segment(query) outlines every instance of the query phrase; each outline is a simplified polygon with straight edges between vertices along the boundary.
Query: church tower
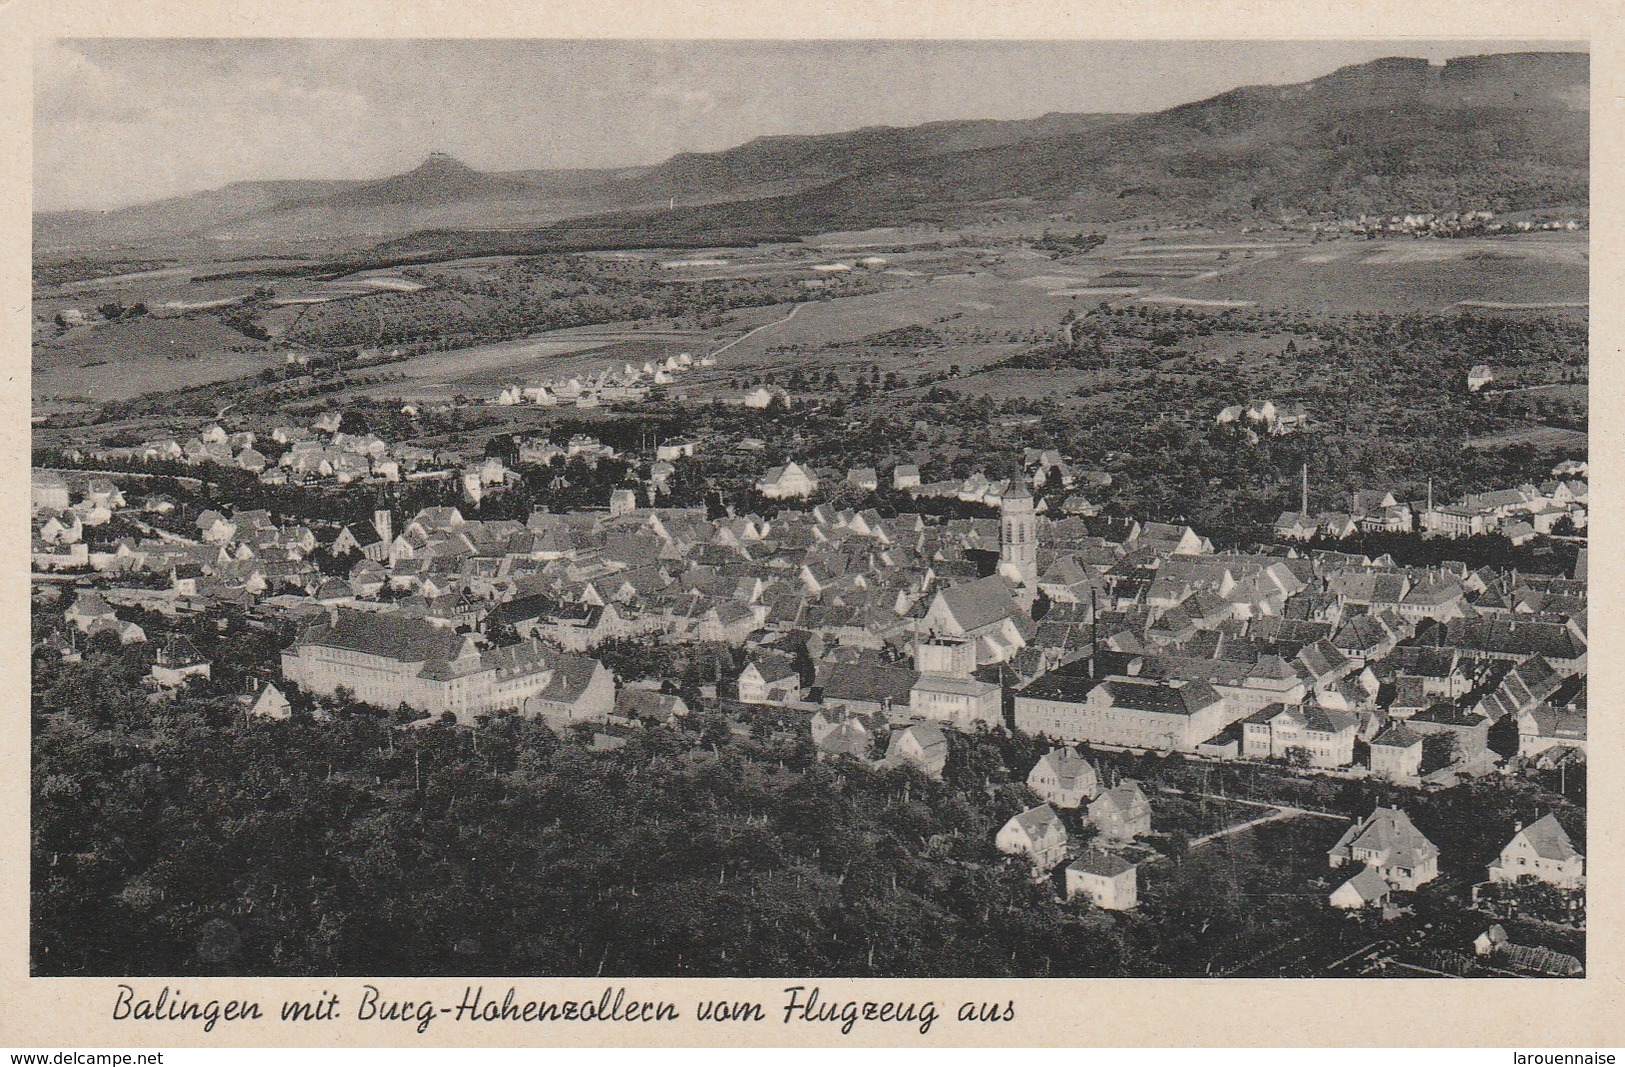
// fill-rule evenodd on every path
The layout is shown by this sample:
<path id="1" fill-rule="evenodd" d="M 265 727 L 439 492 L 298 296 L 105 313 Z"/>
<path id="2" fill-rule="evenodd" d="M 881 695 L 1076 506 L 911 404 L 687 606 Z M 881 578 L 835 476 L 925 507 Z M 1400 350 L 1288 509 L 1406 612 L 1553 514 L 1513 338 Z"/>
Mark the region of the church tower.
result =
<path id="1" fill-rule="evenodd" d="M 1032 590 L 1037 585 L 1037 521 L 1033 499 L 1024 488 L 1017 488 L 1001 499 L 1001 573 Z"/>

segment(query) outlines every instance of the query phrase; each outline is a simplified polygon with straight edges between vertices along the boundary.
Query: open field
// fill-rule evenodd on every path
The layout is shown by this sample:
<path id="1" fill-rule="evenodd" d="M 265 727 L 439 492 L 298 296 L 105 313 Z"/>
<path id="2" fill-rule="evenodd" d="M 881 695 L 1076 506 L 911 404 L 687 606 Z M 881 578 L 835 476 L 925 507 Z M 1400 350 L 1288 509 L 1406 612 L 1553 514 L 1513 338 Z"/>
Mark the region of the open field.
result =
<path id="1" fill-rule="evenodd" d="M 637 365 L 686 351 L 698 357 L 715 345 L 718 339 L 709 333 L 651 329 L 641 330 L 611 327 L 589 327 L 543 333 L 528 339 L 425 354 L 388 368 L 405 379 L 364 389 L 370 395 L 445 401 L 458 394 L 488 400 L 508 386 L 574 375 L 594 375 L 606 369 L 619 369 L 629 362 Z"/>
<path id="2" fill-rule="evenodd" d="M 1279 249 L 1268 257 L 1220 267 L 1214 274 L 1167 286 L 1159 295 L 1229 301 L 1247 301 L 1261 306 L 1333 311 L 1431 312 L 1447 314 L 1462 306 L 1584 310 L 1588 291 L 1588 259 L 1585 234 L 1558 234 L 1515 238 L 1369 242 L 1352 240 Z"/>
<path id="3" fill-rule="evenodd" d="M 1588 448 L 1588 435 L 1582 431 L 1550 426 L 1531 426 L 1468 439 L 1467 446 L 1478 449 L 1502 449 L 1515 445 L 1526 444 L 1545 449 L 1574 449 L 1583 453 Z"/>
<path id="4" fill-rule="evenodd" d="M 37 403 L 52 398 L 85 398 L 95 402 L 126 399 L 146 393 L 244 377 L 281 361 L 279 356 L 263 351 L 233 351 L 260 347 L 210 314 L 164 318 L 154 316 L 74 328 L 59 336 L 36 340 L 33 352 L 33 393 Z"/>
<path id="5" fill-rule="evenodd" d="M 1293 235 L 1122 226 L 1085 252 L 1065 255 L 1037 242 L 1052 228 L 1030 224 L 924 227 L 825 235 L 805 242 L 719 250 L 643 250 L 582 255 L 608 283 L 658 287 L 777 286 L 769 302 L 683 317 L 637 317 L 423 355 L 386 366 L 385 380 L 356 385 L 359 393 L 447 400 L 459 394 L 485 399 L 508 384 L 600 370 L 684 350 L 698 357 L 721 348 L 716 367 L 683 374 L 676 389 L 694 398 L 728 395 L 746 380 L 779 380 L 798 370 L 820 376 L 866 366 L 914 380 L 958 373 L 953 388 L 1001 400 L 1067 396 L 1108 385 L 1083 369 L 979 371 L 1024 349 L 1059 338 L 1063 320 L 1104 304 L 1200 312 L 1291 312 L 1333 315 L 1356 311 L 1453 315 L 1474 307 L 1491 314 L 1585 318 L 1588 257 L 1585 232 L 1452 240 L 1319 240 Z M 263 347 L 225 324 L 230 304 L 259 289 L 272 292 L 256 315 L 274 340 L 320 309 L 341 307 L 357 341 L 397 319 L 435 326 L 445 313 L 444 336 L 477 329 L 493 305 L 472 290 L 519 268 L 514 256 L 457 259 L 423 268 L 368 268 L 327 279 L 286 273 L 298 260 L 217 261 L 140 271 L 36 289 L 35 394 L 42 406 L 51 398 L 114 399 L 252 374 L 281 360 L 275 352 L 229 351 Z M 1181 338 L 1185 360 L 1253 363 L 1285 342 L 1217 332 Z M 66 307 L 87 311 L 109 301 L 188 314 L 56 331 L 49 322 Z M 1560 444 L 1584 439 L 1572 431 L 1535 429 L 1488 439 L 1492 448 L 1521 439 Z M 840 278 L 843 290 L 809 289 L 799 311 L 786 321 L 803 278 Z M 542 300 L 577 283 L 569 268 L 552 283 L 548 269 L 533 279 Z M 1199 372 L 1171 351 L 1164 373 Z M 818 275 L 814 266 L 853 263 L 852 272 Z M 1061 225 L 1051 231 L 1065 238 L 1082 227 Z M 889 334 L 910 329 L 919 335 L 900 342 Z"/>

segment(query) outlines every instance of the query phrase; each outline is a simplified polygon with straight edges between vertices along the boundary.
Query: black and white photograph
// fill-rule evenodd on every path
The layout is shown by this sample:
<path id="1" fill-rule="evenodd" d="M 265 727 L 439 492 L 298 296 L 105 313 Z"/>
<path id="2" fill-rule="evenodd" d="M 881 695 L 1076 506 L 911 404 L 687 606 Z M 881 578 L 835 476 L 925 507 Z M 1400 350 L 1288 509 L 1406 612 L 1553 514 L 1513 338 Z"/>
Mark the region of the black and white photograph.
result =
<path id="1" fill-rule="evenodd" d="M 37 979 L 373 978 L 590 979 L 590 990 L 669 978 L 1576 979 L 1586 975 L 1591 57 L 1587 40 L 1317 38 L 1312 40 L 345 38 L 189 35 L 42 39 L 33 60 L 27 974 Z"/>

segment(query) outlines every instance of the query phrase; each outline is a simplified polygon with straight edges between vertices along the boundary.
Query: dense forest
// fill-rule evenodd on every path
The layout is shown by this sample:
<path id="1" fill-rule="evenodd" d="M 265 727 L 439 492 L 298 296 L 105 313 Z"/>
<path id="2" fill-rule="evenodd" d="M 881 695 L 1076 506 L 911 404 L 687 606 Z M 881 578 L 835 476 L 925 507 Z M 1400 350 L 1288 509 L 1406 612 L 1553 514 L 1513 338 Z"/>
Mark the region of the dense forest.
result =
<path id="1" fill-rule="evenodd" d="M 422 973 L 482 971 L 549 974 L 948 974 L 1120 973 L 1123 947 L 1102 931 L 1067 922 L 1052 893 L 992 851 L 992 834 L 1025 797 L 988 798 L 966 788 L 976 770 L 959 765 L 945 786 L 911 774 L 817 765 L 806 737 L 735 740 L 717 720 L 701 720 L 688 732 L 651 730 L 620 751 L 600 754 L 531 722 L 506 718 L 472 732 L 435 725 L 405 732 L 366 714 L 245 727 L 219 701 L 150 706 L 116 676 L 72 670 L 48 685 L 41 706 L 80 709 L 45 712 L 36 724 L 34 965 L 37 973 Z M 70 697 L 60 687 L 98 687 Z"/>

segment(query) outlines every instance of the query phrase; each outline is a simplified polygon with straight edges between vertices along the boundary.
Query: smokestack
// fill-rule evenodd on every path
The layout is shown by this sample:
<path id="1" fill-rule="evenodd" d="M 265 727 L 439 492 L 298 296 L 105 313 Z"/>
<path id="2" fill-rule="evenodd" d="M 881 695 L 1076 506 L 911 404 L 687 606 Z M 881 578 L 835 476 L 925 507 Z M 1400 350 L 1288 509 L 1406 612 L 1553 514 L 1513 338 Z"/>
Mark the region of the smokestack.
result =
<path id="1" fill-rule="evenodd" d="M 1090 591 L 1091 613 L 1091 646 L 1088 670 L 1088 675 L 1092 680 L 1096 675 L 1096 656 L 1098 652 L 1098 600 L 1096 587 L 1091 583 Z"/>
<path id="2" fill-rule="evenodd" d="M 1301 502 L 1300 513 L 1306 515 L 1309 513 L 1308 495 L 1309 494 L 1306 462 L 1302 465 L 1301 472 Z"/>

